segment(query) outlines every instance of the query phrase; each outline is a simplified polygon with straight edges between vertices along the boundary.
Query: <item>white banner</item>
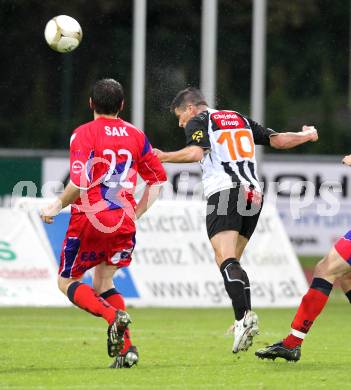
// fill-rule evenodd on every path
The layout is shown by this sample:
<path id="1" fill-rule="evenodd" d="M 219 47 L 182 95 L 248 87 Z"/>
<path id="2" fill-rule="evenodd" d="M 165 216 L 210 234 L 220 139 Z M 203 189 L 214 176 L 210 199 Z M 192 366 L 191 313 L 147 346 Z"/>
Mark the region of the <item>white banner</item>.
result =
<path id="1" fill-rule="evenodd" d="M 57 268 L 47 248 L 40 239 L 38 232 L 31 221 L 29 214 L 22 210 L 4 209 L 0 208 L 0 305 L 6 306 L 10 306 L 14 305 L 19 306 L 64 306 L 68 304 L 67 300 L 57 287 Z"/>
<path id="2" fill-rule="evenodd" d="M 138 221 L 137 232 L 137 242 L 130 267 L 119 270 L 114 279 L 117 288 L 125 296 L 127 304 L 142 307 L 146 306 L 167 307 L 228 307 L 230 303 L 225 291 L 222 277 L 214 259 L 214 255 L 206 233 L 205 221 L 206 203 L 201 201 L 159 201 Z M 274 207 L 265 204 L 256 230 L 242 258 L 242 263 L 248 274 L 251 282 L 252 302 L 254 307 L 288 307 L 297 305 L 307 288 L 306 280 L 281 222 Z M 46 289 L 48 298 L 56 289 L 56 279 L 57 265 L 53 266 L 54 258 L 51 250 L 45 250 L 44 244 L 48 241 L 37 213 L 32 213 L 32 224 L 25 217 L 26 224 L 21 224 L 23 230 L 30 233 L 22 234 L 24 251 L 31 260 L 45 264 L 50 278 L 41 288 Z M 69 213 L 61 213 L 55 220 L 54 225 L 45 225 L 46 232 L 58 259 L 61 243 L 68 224 Z M 48 201 L 43 199 L 24 199 L 18 202 L 18 206 L 26 208 L 38 207 Z M 91 284 L 91 273 L 85 281 Z M 37 237 L 41 237 L 42 246 Z M 51 304 L 55 305 L 54 301 L 50 298 Z M 59 248 L 54 248 L 59 243 Z"/>
<path id="3" fill-rule="evenodd" d="M 313 204 L 300 210 L 299 213 L 299 218 L 292 218 L 291 215 L 290 205 L 288 201 L 278 200 L 277 205 L 282 221 L 296 252 L 300 255 L 322 256 L 326 255 L 338 239 L 351 229 L 351 202 L 343 200 L 340 206 L 340 210 L 335 215 L 329 216 L 325 216 L 321 215 L 317 208 L 322 204 L 317 201 Z"/>
<path id="4" fill-rule="evenodd" d="M 270 201 L 274 200 L 290 239 L 298 255 L 325 255 L 339 237 L 347 232 L 351 226 L 351 217 L 349 196 L 351 192 L 351 184 L 350 180 L 351 168 L 340 163 L 326 162 L 265 162 L 264 167 L 264 175 L 267 197 Z M 299 183 L 304 182 L 304 189 Z"/>
<path id="5" fill-rule="evenodd" d="M 225 291 L 221 274 L 215 263 L 213 251 L 207 237 L 205 225 L 205 202 L 171 201 L 161 201 L 138 221 L 137 243 L 130 269 L 136 287 L 141 298 L 129 301 L 138 306 L 191 307 L 228 306 L 230 302 Z M 274 208 L 265 204 L 257 229 L 242 258 L 242 263 L 248 274 L 251 281 L 252 301 L 254 307 L 288 307 L 298 305 L 302 295 L 307 289 L 306 280 L 284 229 Z"/>

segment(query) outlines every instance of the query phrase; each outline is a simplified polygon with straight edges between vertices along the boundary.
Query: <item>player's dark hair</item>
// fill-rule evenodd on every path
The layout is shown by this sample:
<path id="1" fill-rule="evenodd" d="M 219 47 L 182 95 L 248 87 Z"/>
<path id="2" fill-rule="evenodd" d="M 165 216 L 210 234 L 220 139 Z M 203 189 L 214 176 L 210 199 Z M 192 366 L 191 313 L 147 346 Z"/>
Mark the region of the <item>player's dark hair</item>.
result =
<path id="1" fill-rule="evenodd" d="M 91 98 L 93 106 L 94 111 L 99 114 L 103 114 L 110 115 L 117 114 L 121 109 L 124 98 L 124 93 L 122 85 L 114 79 L 109 79 L 105 78 L 107 79 L 102 79 L 96 82 L 93 87 L 91 93 Z"/>
<path id="2" fill-rule="evenodd" d="M 170 107 L 170 111 L 173 112 L 177 108 L 185 108 L 188 104 L 192 104 L 196 106 L 204 105 L 208 106 L 204 96 L 200 90 L 194 87 L 189 87 L 185 89 L 180 91 L 179 91 L 173 100 Z"/>

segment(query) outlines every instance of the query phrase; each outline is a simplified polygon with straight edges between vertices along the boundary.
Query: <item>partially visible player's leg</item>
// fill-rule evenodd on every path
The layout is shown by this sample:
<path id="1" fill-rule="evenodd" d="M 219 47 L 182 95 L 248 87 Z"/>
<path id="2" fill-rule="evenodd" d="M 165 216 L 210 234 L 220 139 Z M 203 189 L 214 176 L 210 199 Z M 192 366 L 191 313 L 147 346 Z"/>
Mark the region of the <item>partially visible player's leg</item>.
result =
<path id="1" fill-rule="evenodd" d="M 326 303 L 327 302 L 335 280 L 350 272 L 351 270 L 349 263 L 339 254 L 338 249 L 340 246 L 341 238 L 333 249 L 332 248 L 328 255 L 319 262 L 315 268 L 314 275 L 310 288 L 303 298 L 292 324 L 292 330 L 291 335 L 294 336 L 291 340 L 286 340 L 285 344 L 288 346 L 300 345 L 308 332 L 314 321 L 323 309 Z M 351 244 L 349 250 L 349 257 L 351 254 Z"/>
<path id="2" fill-rule="evenodd" d="M 235 257 L 235 246 L 238 235 L 238 231 L 222 231 L 213 236 L 210 240 L 215 253 L 216 262 L 220 268 L 226 290 L 232 302 L 236 320 L 241 320 L 248 309 L 248 306 L 245 293 L 245 284 L 243 272 L 239 262 Z"/>
<path id="3" fill-rule="evenodd" d="M 95 267 L 94 277 L 93 282 L 94 288 L 100 296 L 102 298 L 115 308 L 119 310 L 125 311 L 126 309 L 125 302 L 123 296 L 117 291 L 113 282 L 113 277 L 118 268 L 117 266 L 109 265 L 105 263 L 101 263 Z M 123 349 L 119 353 L 119 355 L 127 355 L 128 351 L 131 349 L 132 345 L 129 328 L 126 328 L 123 338 L 124 338 L 124 345 Z M 136 349 L 135 347 L 132 348 Z"/>
<path id="4" fill-rule="evenodd" d="M 123 229 L 116 232 L 115 236 L 111 238 L 106 261 L 95 267 L 94 282 L 95 289 L 99 292 L 101 297 L 120 311 L 125 311 L 125 303 L 123 297 L 115 288 L 113 281 L 113 277 L 116 271 L 121 268 L 128 267 L 132 259 L 132 254 L 135 244 L 135 225 L 133 221 L 129 220 L 124 220 Z M 128 326 L 126 326 L 123 335 L 124 347 L 118 351 L 115 361 L 109 366 L 112 368 L 129 368 L 138 363 L 139 359 L 139 355 L 136 347 L 132 343 L 130 337 L 130 332 Z M 111 345 L 108 340 L 108 348 L 110 357 Z"/>
<path id="5" fill-rule="evenodd" d="M 236 243 L 239 235 L 237 231 L 224 231 L 218 233 L 211 238 L 211 243 L 214 249 L 217 263 L 219 266 L 223 278 L 226 291 L 231 300 L 235 315 L 233 352 L 236 353 L 242 350 L 247 350 L 252 344 L 252 337 L 258 333 L 257 322 L 257 315 L 251 311 L 251 302 L 247 300 L 247 295 L 245 287 L 248 280 L 246 272 L 242 268 L 240 263 L 235 256 Z"/>
<path id="6" fill-rule="evenodd" d="M 243 219 L 237 208 L 239 192 L 239 188 L 233 188 L 215 194 L 208 199 L 208 210 L 206 220 L 207 232 L 214 250 L 216 261 L 220 269 L 224 282 L 225 288 L 232 302 L 235 317 L 233 353 L 242 350 L 246 350 L 252 343 L 251 333 L 256 331 L 257 318 L 256 314 L 250 311 L 250 302 L 248 302 L 245 287 L 248 280 L 246 272 L 242 269 L 237 254 L 241 254 L 246 244 L 245 240 L 240 240 L 240 248 L 237 249 L 238 240 L 240 236 L 238 232 L 242 229 Z"/>
<path id="7" fill-rule="evenodd" d="M 124 333 L 131 321 L 128 313 L 121 310 L 118 310 L 101 297 L 98 293 L 87 284 L 80 282 L 80 280 L 71 278 L 64 278 L 61 276 L 58 277 L 58 284 L 61 291 L 70 299 L 73 304 L 95 316 L 102 317 L 109 323 L 107 332 L 108 336 L 108 354 L 112 357 L 116 356 L 124 347 Z"/>
<path id="8" fill-rule="evenodd" d="M 239 234 L 237 240 L 235 250 L 235 257 L 239 260 L 240 260 L 244 250 L 249 240 L 248 238 L 243 236 L 244 235 Z M 249 310 L 251 310 L 251 296 L 250 283 L 249 278 L 245 270 L 243 269 L 244 280 L 245 284 L 245 293 L 248 306 Z"/>
<path id="9" fill-rule="evenodd" d="M 221 191 L 209 197 L 207 207 L 206 226 L 209 239 L 214 250 L 216 262 L 220 269 L 224 282 L 226 290 L 232 302 L 236 320 L 241 320 L 248 309 L 248 305 L 246 299 L 244 286 L 245 286 L 244 276 L 239 262 L 236 256 L 236 250 L 237 242 L 242 223 L 242 217 L 237 211 L 237 205 L 239 193 L 239 188 L 232 188 L 232 189 Z"/>
<path id="10" fill-rule="evenodd" d="M 347 298 L 350 303 L 351 303 L 351 273 L 347 273 L 349 274 L 344 275 L 340 280 L 341 287 Z"/>
<path id="11" fill-rule="evenodd" d="M 113 351 L 108 355 L 115 356 L 123 347 L 123 336 L 125 329 L 131 321 L 128 314 L 112 306 L 105 300 L 92 288 L 88 285 L 81 282 L 84 272 L 94 267 L 107 259 L 106 241 L 108 243 L 108 237 L 101 232 L 96 230 L 89 222 L 85 215 L 72 215 L 63 245 L 61 255 L 61 261 L 58 273 L 58 284 L 61 291 L 78 307 L 96 316 L 103 317 L 109 324 L 107 333 L 110 343 L 113 347 Z"/>
<path id="12" fill-rule="evenodd" d="M 59 288 L 70 300 L 74 304 L 80 308 L 98 317 L 103 317 L 110 325 L 114 322 L 116 313 L 116 309 L 109 304 L 98 295 L 90 286 L 86 284 L 81 282 L 81 278 L 65 278 L 59 275 L 58 278 L 58 284 Z"/>
<path id="13" fill-rule="evenodd" d="M 251 309 L 251 294 L 249 278 L 245 270 L 242 268 L 242 279 L 244 283 L 244 288 L 246 299 L 247 311 L 243 320 L 234 322 L 234 339 L 233 352 L 240 350 L 246 350 L 253 344 L 253 337 L 259 334 L 258 317 Z M 239 202 L 238 205 L 238 212 L 241 210 L 240 214 L 241 216 L 241 226 L 235 244 L 235 257 L 239 261 L 256 227 L 262 207 L 262 196 L 258 197 L 256 202 L 253 202 L 251 196 L 249 199 L 246 192 L 243 191 L 240 193 L 246 197 L 241 198 L 241 205 L 239 211 Z M 250 330 L 248 332 L 247 328 L 248 322 Z M 240 340 L 244 334 L 243 341 Z"/>
<path id="14" fill-rule="evenodd" d="M 256 228 L 261 212 L 263 204 L 263 199 L 260 193 L 246 192 L 244 194 L 246 198 L 243 204 L 247 203 L 244 211 L 242 205 L 242 213 L 245 213 L 242 218 L 242 223 L 238 238 L 236 244 L 235 252 L 236 258 L 240 259 L 248 243 Z M 245 278 L 245 290 L 248 303 L 251 311 L 251 294 L 249 278 L 245 270 L 243 270 Z M 249 193 L 250 197 L 247 197 Z"/>
<path id="15" fill-rule="evenodd" d="M 320 261 L 315 268 L 313 280 L 309 289 L 302 299 L 291 326 L 291 333 L 281 342 L 274 344 L 256 352 L 256 356 L 263 358 L 275 359 L 277 357 L 281 357 L 287 360 L 292 360 L 296 361 L 300 359 L 300 347 L 304 339 L 314 322 L 325 306 L 327 302 L 335 280 L 350 272 L 351 256 L 351 241 L 346 237 L 351 237 L 351 231 L 336 243 L 327 256 Z"/>
<path id="16" fill-rule="evenodd" d="M 101 232 L 96 232 L 87 219 L 86 215 L 73 214 L 71 218 L 64 242 L 63 242 L 60 261 L 60 266 L 58 272 L 58 284 L 59 288 L 74 304 L 82 309 L 87 311 L 96 316 L 102 316 L 110 325 L 115 321 L 116 310 L 99 296 L 90 286 L 81 282 L 84 272 L 98 264 L 101 260 L 101 251 L 97 250 L 103 239 Z"/>
<path id="17" fill-rule="evenodd" d="M 111 305 L 117 309 L 125 311 L 126 309 L 125 303 L 122 295 L 117 291 L 113 282 L 113 277 L 117 270 L 118 270 L 117 266 L 109 265 L 105 263 L 101 263 L 95 267 L 94 272 L 93 285 L 95 290 L 99 295 L 101 297 Z"/>
<path id="18" fill-rule="evenodd" d="M 249 241 L 249 239 L 241 234 L 239 234 L 236 242 L 235 249 L 235 257 L 240 260 L 245 248 Z"/>

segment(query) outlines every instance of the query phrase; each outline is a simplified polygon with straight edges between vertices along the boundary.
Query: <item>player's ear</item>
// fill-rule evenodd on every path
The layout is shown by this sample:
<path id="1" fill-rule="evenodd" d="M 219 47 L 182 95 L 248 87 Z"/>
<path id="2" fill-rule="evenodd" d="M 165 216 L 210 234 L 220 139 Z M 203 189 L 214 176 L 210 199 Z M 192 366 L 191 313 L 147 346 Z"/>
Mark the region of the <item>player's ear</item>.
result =
<path id="1" fill-rule="evenodd" d="M 90 109 L 94 111 L 94 105 L 92 101 L 92 99 L 90 96 L 89 101 L 89 105 Z"/>
<path id="2" fill-rule="evenodd" d="M 188 106 L 188 107 L 190 111 L 190 112 L 192 115 L 196 115 L 197 113 L 197 107 L 195 105 L 191 104 L 189 105 Z"/>
<path id="3" fill-rule="evenodd" d="M 124 108 L 124 100 L 122 100 L 119 112 L 122 112 Z"/>

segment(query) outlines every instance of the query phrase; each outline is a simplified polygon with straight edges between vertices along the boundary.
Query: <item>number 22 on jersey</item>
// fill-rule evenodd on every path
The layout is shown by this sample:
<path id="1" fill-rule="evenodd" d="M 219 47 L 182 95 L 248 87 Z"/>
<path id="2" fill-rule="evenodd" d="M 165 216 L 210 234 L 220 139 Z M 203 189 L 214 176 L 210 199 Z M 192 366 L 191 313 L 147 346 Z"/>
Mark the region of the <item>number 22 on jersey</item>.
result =
<path id="1" fill-rule="evenodd" d="M 128 172 L 132 164 L 132 155 L 130 151 L 125 149 L 119 149 L 117 153 L 120 156 L 125 155 L 127 158 L 123 170 L 120 175 L 115 176 L 117 163 L 117 159 L 115 151 L 110 149 L 106 149 L 102 152 L 104 156 L 111 156 L 111 161 L 109 169 L 104 179 L 104 184 L 111 188 L 115 188 L 119 185 L 127 189 L 133 188 L 133 183 L 126 180 L 127 178 Z"/>
<path id="2" fill-rule="evenodd" d="M 232 161 L 248 158 L 249 159 L 253 158 L 255 154 L 255 150 L 253 137 L 251 131 L 247 129 L 242 129 L 238 130 L 222 130 L 216 142 L 221 145 L 222 149 L 220 153 L 222 160 L 229 156 Z"/>

